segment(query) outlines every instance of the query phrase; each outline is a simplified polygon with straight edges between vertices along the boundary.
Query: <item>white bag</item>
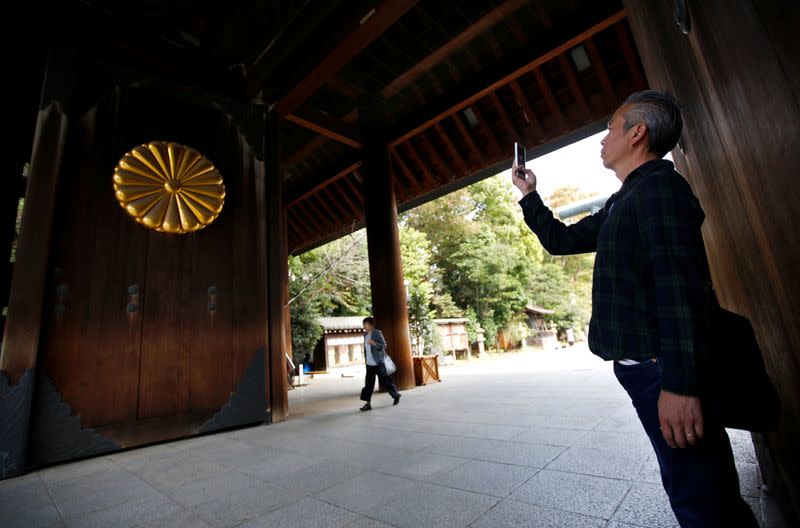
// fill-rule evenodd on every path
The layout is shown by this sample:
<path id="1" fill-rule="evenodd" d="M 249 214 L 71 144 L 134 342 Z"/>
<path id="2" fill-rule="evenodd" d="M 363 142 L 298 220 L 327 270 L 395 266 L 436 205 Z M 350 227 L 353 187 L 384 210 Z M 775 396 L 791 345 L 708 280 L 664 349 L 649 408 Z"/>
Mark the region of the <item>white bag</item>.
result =
<path id="1" fill-rule="evenodd" d="M 396 370 L 396 366 L 395 364 L 389 355 L 385 355 L 384 358 L 384 365 L 386 372 L 387 375 L 392 375 Z"/>

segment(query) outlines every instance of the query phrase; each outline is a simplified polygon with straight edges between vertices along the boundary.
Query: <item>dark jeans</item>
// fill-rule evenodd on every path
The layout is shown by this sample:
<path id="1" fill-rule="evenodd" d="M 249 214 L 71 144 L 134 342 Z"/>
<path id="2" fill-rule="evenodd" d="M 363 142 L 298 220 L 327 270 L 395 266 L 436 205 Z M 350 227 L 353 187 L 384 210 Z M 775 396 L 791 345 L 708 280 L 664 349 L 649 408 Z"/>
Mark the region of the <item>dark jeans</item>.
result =
<path id="1" fill-rule="evenodd" d="M 658 400 L 660 393 L 661 368 L 658 361 L 649 360 L 636 365 L 627 366 L 614 363 L 615 375 L 630 397 L 655 451 L 659 464 L 663 486 L 668 495 L 673 510 L 682 528 L 740 527 L 757 528 L 758 524 L 748 504 L 741 498 L 738 478 L 729 439 L 724 428 L 704 421 L 704 437 L 697 445 L 682 449 L 669 447 L 661 433 L 658 415 Z"/>
<path id="2" fill-rule="evenodd" d="M 387 389 L 391 397 L 394 398 L 399 394 L 392 380 L 386 373 L 385 368 L 382 363 L 376 366 L 366 365 L 365 386 L 361 394 L 361 399 L 369 404 L 374 390 L 376 375 L 380 384 L 380 385 Z"/>

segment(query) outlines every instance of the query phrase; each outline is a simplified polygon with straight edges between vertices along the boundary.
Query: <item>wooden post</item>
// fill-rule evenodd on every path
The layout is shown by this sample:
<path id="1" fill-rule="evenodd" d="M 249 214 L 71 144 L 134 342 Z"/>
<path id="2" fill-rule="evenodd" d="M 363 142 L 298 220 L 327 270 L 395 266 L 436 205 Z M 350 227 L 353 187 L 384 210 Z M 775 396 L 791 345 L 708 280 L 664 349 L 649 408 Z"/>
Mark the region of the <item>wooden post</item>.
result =
<path id="1" fill-rule="evenodd" d="M 398 367 L 393 379 L 400 390 L 415 386 L 410 340 L 409 324 L 397 219 L 397 209 L 389 151 L 386 141 L 382 107 L 368 103 L 359 111 L 365 145 L 362 169 L 365 204 L 365 217 L 373 310 L 377 328 L 383 332 L 388 345 L 388 353 Z"/>
<path id="2" fill-rule="evenodd" d="M 31 158 L 31 168 L 25 195 L 25 203 L 15 265 L 10 288 L 7 319 L 0 354 L 0 375 L 8 376 L 8 386 L 0 389 L 0 402 L 4 412 L 0 414 L 0 450 L 4 455 L 0 460 L 0 479 L 20 474 L 24 469 L 26 460 L 31 406 L 34 385 L 46 281 L 48 270 L 48 261 L 59 176 L 68 128 L 68 111 L 74 76 L 70 56 L 60 47 L 53 50 L 48 59 Z"/>
<path id="3" fill-rule="evenodd" d="M 10 289 L 8 317 L 0 354 L 0 370 L 6 372 L 12 384 L 16 383 L 26 370 L 34 367 L 36 363 L 48 259 L 58 180 L 67 132 L 69 95 L 72 87 L 72 73 L 67 59 L 62 52 L 53 52 L 49 58 L 44 83 L 44 88 L 36 128 L 31 159 L 31 169 L 25 195 L 25 204 L 15 266 Z"/>
<path id="4" fill-rule="evenodd" d="M 277 422 L 283 421 L 288 415 L 288 389 L 286 363 L 287 343 L 286 304 L 288 300 L 288 245 L 286 229 L 286 218 L 282 197 L 282 176 L 280 168 L 279 128 L 280 120 L 275 112 L 270 112 L 266 115 L 264 160 L 265 166 L 267 217 L 267 285 L 268 339 L 268 361 L 270 381 L 270 392 L 269 397 L 272 421 Z"/>

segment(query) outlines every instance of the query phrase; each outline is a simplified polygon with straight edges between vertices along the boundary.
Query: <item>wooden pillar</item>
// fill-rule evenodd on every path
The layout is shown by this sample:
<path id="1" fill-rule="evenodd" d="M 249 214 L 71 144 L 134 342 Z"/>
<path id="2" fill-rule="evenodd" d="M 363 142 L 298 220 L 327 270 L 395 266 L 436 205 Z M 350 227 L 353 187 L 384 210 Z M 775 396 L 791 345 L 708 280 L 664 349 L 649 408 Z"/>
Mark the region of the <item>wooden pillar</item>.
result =
<path id="1" fill-rule="evenodd" d="M 8 312 L 0 354 L 0 375 L 8 376 L 8 386 L 0 389 L 0 451 L 4 455 L 0 460 L 0 479 L 22 473 L 25 465 L 31 406 L 34 386 L 45 289 L 48 271 L 48 261 L 59 176 L 68 128 L 68 110 L 74 76 L 70 58 L 63 48 L 53 49 L 48 60 L 31 155 L 31 169 L 25 193 L 25 203 L 15 265 L 9 293 Z"/>
<path id="2" fill-rule="evenodd" d="M 796 525 L 800 514 L 800 363 L 800 325 L 796 324 L 800 307 L 800 286 L 796 271 L 800 266 L 800 233 L 796 227 L 800 221 L 800 188 L 796 183 L 800 162 L 800 135 L 796 132 L 800 113 L 800 59 L 796 29 L 800 13 L 797 1 L 740 2 L 734 10 L 723 0 L 688 2 L 688 35 L 675 22 L 672 1 L 624 0 L 626 12 L 650 86 L 674 93 L 682 107 L 684 126 L 680 147 L 672 153 L 677 166 L 691 184 L 706 213 L 703 234 L 715 287 L 722 306 L 751 318 L 768 370 L 781 398 L 782 419 L 776 432 L 757 434 L 756 450 L 764 480 L 784 509 L 788 525 Z"/>
<path id="3" fill-rule="evenodd" d="M 393 379 L 400 390 L 416 386 L 412 361 L 407 303 L 400 247 L 393 177 L 384 129 L 382 107 L 373 103 L 366 103 L 360 110 L 361 127 L 365 142 L 361 172 L 364 179 L 365 219 L 367 234 L 371 289 L 373 310 L 377 328 L 383 332 L 388 345 L 388 353 L 398 367 Z"/>
<path id="4" fill-rule="evenodd" d="M 286 315 L 288 298 L 288 253 L 285 211 L 282 198 L 282 176 L 280 168 L 280 149 L 279 138 L 280 120 L 276 113 L 268 112 L 265 125 L 265 139 L 264 160 L 265 166 L 267 217 L 267 304 L 268 326 L 268 369 L 270 378 L 269 393 L 272 422 L 281 422 L 288 416 L 288 389 L 286 365 L 287 335 Z"/>

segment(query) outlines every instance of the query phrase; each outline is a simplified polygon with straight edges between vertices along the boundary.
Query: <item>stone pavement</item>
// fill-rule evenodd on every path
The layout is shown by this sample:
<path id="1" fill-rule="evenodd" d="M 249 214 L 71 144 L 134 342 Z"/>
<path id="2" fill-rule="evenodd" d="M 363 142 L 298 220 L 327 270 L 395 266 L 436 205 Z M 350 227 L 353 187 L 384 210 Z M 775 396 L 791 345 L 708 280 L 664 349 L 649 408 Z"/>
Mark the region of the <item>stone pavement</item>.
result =
<path id="1" fill-rule="evenodd" d="M 44 469 L 13 480 L 0 481 L 0 527 L 69 527 L 197 527 L 399 528 L 677 527 L 661 486 L 652 450 L 625 395 L 607 365 L 581 347 L 569 350 L 515 354 L 442 369 L 443 382 L 406 392 L 396 408 L 386 394 L 375 394 L 372 412 L 358 413 L 360 378 L 316 379 L 289 393 L 293 417 L 284 423 L 250 428 L 154 446 Z M 743 492 L 758 515 L 761 511 L 760 478 L 749 435 L 733 431 L 732 436 Z"/>

